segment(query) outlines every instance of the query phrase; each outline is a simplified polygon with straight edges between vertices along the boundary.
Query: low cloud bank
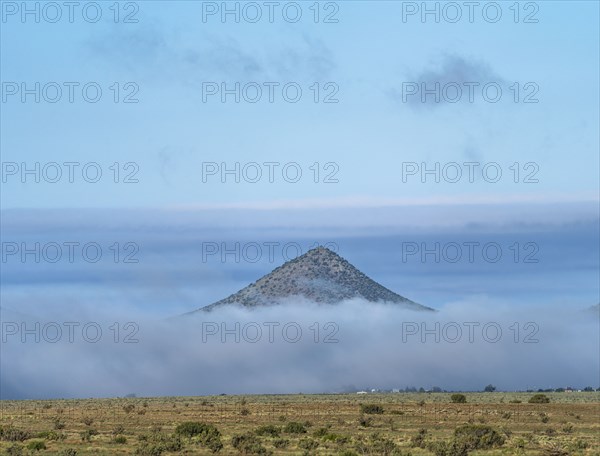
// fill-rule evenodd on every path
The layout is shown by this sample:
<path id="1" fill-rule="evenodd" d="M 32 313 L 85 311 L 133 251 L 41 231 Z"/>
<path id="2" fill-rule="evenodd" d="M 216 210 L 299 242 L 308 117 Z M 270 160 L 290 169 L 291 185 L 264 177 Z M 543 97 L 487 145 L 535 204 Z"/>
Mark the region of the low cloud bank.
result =
<path id="1" fill-rule="evenodd" d="M 133 315 L 85 315 L 58 320 L 39 320 L 2 309 L 1 394 L 3 399 L 122 396 L 133 392 L 139 396 L 319 392 L 337 392 L 369 388 L 390 389 L 411 386 L 429 388 L 437 386 L 450 390 L 480 390 L 490 382 L 502 390 L 568 386 L 596 386 L 599 363 L 597 352 L 599 329 L 597 315 L 571 309 L 547 311 L 541 308 L 520 309 L 500 303 L 463 302 L 447 305 L 438 313 L 408 311 L 397 306 L 352 300 L 336 306 L 323 306 L 295 298 L 280 306 L 250 310 L 233 307 L 168 320 L 152 321 Z"/>

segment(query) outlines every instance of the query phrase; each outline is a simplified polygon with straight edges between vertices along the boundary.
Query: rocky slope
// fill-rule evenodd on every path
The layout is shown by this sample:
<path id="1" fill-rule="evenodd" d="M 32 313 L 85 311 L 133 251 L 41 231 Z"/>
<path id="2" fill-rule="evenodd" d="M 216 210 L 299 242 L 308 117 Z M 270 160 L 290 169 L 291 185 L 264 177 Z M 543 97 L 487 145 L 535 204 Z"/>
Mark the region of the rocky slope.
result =
<path id="1" fill-rule="evenodd" d="M 361 298 L 371 302 L 387 302 L 397 304 L 409 309 L 433 311 L 430 307 L 423 306 L 395 293 L 369 278 L 343 258 L 327 248 L 318 247 L 295 259 L 287 262 L 248 286 L 228 297 L 196 311 L 210 311 L 222 306 L 236 304 L 247 307 L 254 307 L 279 304 L 283 299 L 295 296 L 300 296 L 318 303 L 329 304 L 334 304 L 346 299 Z"/>

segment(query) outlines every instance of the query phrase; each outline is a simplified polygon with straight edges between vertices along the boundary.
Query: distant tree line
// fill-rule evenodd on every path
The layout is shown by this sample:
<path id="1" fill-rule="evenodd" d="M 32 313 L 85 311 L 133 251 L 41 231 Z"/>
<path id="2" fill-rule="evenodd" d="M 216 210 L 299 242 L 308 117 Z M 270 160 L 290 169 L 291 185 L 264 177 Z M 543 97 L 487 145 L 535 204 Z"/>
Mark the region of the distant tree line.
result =
<path id="1" fill-rule="evenodd" d="M 371 390 L 365 387 L 364 391 L 384 392 L 415 393 L 441 393 L 454 392 L 456 391 L 442 389 L 441 387 L 435 386 L 429 389 L 422 387 L 418 388 L 414 386 L 408 386 L 403 389 L 383 390 Z M 542 389 L 529 389 L 520 392 L 536 393 L 562 392 L 571 391 L 578 391 L 589 392 L 600 391 L 600 387 L 595 389 L 591 386 L 587 386 L 581 390 L 569 387 L 563 388 L 565 387 Z M 497 391 L 496 385 L 488 384 L 483 388 L 482 392 L 493 392 Z"/>

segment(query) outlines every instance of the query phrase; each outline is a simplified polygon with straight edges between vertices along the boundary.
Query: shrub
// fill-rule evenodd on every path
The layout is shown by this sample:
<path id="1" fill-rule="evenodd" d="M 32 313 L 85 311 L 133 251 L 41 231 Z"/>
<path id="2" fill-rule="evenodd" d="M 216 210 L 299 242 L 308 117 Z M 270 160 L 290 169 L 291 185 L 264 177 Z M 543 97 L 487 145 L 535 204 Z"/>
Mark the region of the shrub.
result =
<path id="1" fill-rule="evenodd" d="M 66 448 L 68 449 L 64 449 L 58 454 L 61 456 L 77 456 L 77 450 L 76 450 L 72 448 Z"/>
<path id="2" fill-rule="evenodd" d="M 573 441 L 570 445 L 573 450 L 583 450 L 589 448 L 589 444 L 587 441 L 580 439 L 576 439 L 578 440 Z"/>
<path id="3" fill-rule="evenodd" d="M 54 429 L 57 430 L 61 430 L 65 428 L 65 425 L 63 421 L 58 417 L 57 417 L 53 420 L 54 422 Z"/>
<path id="4" fill-rule="evenodd" d="M 515 448 L 519 449 L 523 449 L 526 447 L 526 443 L 525 439 L 521 438 L 517 438 L 514 442 L 513 444 Z"/>
<path id="5" fill-rule="evenodd" d="M 243 417 L 244 416 L 250 415 L 250 410 L 247 408 L 245 407 L 241 409 L 240 413 Z"/>
<path id="6" fill-rule="evenodd" d="M 337 434 L 331 432 L 326 434 L 321 438 L 325 441 L 335 442 L 336 443 L 342 445 L 346 444 L 350 441 L 350 437 Z"/>
<path id="7" fill-rule="evenodd" d="M 136 449 L 135 454 L 141 456 L 158 456 L 162 455 L 163 451 L 164 451 L 162 446 L 154 444 L 151 444 L 147 442 L 144 442 Z"/>
<path id="8" fill-rule="evenodd" d="M 99 433 L 94 429 L 88 429 L 79 433 L 82 441 L 87 441 L 88 443 L 91 439 L 91 437 L 96 435 Z"/>
<path id="9" fill-rule="evenodd" d="M 199 422 L 183 422 L 176 426 L 175 431 L 176 434 L 185 437 L 191 438 L 206 432 L 208 428 L 214 428 L 214 426 L 207 424 Z"/>
<path id="10" fill-rule="evenodd" d="M 91 426 L 93 424 L 94 420 L 93 418 L 89 417 L 85 417 L 81 419 L 84 425 Z"/>
<path id="11" fill-rule="evenodd" d="M 21 442 L 31 438 L 31 433 L 27 431 L 21 430 L 17 428 L 12 427 L 2 428 L 1 436 L 2 440 L 14 442 Z"/>
<path id="12" fill-rule="evenodd" d="M 135 405 L 133 404 L 128 404 L 124 406 L 123 407 L 124 412 L 129 414 L 130 413 L 135 409 Z"/>
<path id="13" fill-rule="evenodd" d="M 428 449 L 433 452 L 435 456 L 468 456 L 468 448 L 464 442 L 460 442 L 455 439 L 448 442 L 444 441 L 439 442 L 435 442 L 429 445 Z"/>
<path id="14" fill-rule="evenodd" d="M 487 449 L 503 445 L 506 440 L 495 429 L 490 426 L 484 425 L 464 425 L 455 429 L 454 436 L 457 441 L 465 444 L 468 450 L 483 449 Z"/>
<path id="15" fill-rule="evenodd" d="M 306 427 L 304 423 L 294 422 L 288 422 L 284 428 L 284 432 L 292 434 L 302 434 L 307 432 Z"/>
<path id="16" fill-rule="evenodd" d="M 361 404 L 360 408 L 360 412 L 366 414 L 383 414 L 384 410 L 382 406 L 375 404 Z"/>
<path id="17" fill-rule="evenodd" d="M 175 433 L 188 438 L 197 437 L 199 443 L 208 448 L 214 453 L 219 452 L 223 447 L 220 431 L 213 425 L 199 422 L 185 422 L 178 425 L 175 430 Z"/>
<path id="18" fill-rule="evenodd" d="M 180 436 L 176 434 L 171 435 L 158 431 L 147 434 L 143 434 L 138 437 L 140 441 L 144 443 L 144 444 L 139 451 L 145 451 L 151 453 L 158 450 L 163 451 L 170 451 L 175 452 L 180 451 L 183 447 Z"/>
<path id="19" fill-rule="evenodd" d="M 183 444 L 178 436 L 171 436 L 163 434 L 161 440 L 160 444 L 162 445 L 163 450 L 173 452 L 178 452 L 183 448 Z"/>
<path id="20" fill-rule="evenodd" d="M 237 449 L 241 454 L 250 455 L 268 455 L 272 453 L 264 447 L 261 443 L 260 439 L 254 435 L 249 433 L 233 436 L 231 442 L 233 447 Z"/>
<path id="21" fill-rule="evenodd" d="M 286 448 L 289 444 L 289 440 L 280 438 L 273 440 L 273 445 L 274 447 L 279 449 Z"/>
<path id="22" fill-rule="evenodd" d="M 366 417 L 362 415 L 361 415 L 358 420 L 360 426 L 365 427 L 370 427 L 372 423 L 372 418 L 370 417 Z"/>
<path id="23" fill-rule="evenodd" d="M 544 394 L 534 394 L 528 401 L 528 403 L 540 404 L 545 403 L 549 403 L 550 399 Z"/>
<path id="24" fill-rule="evenodd" d="M 314 437 L 319 437 L 319 438 L 323 437 L 329 433 L 329 427 L 321 427 L 313 433 Z"/>
<path id="25" fill-rule="evenodd" d="M 46 448 L 45 442 L 42 440 L 33 440 L 27 444 L 27 448 L 30 450 L 34 451 L 38 451 L 45 450 Z"/>
<path id="26" fill-rule="evenodd" d="M 355 448 L 359 454 L 374 454 L 384 456 L 401 456 L 402 453 L 395 443 L 391 440 L 384 437 L 377 433 L 373 433 L 367 440 L 360 438 L 355 447 Z"/>
<path id="27" fill-rule="evenodd" d="M 66 439 L 66 435 L 63 433 L 59 433 L 53 430 L 49 430 L 51 431 L 44 431 L 37 434 L 37 437 L 51 441 L 55 441 L 62 440 Z"/>
<path id="28" fill-rule="evenodd" d="M 309 438 L 304 438 L 299 441 L 298 446 L 298 447 L 307 451 L 312 451 L 316 450 L 319 446 L 319 442 L 313 439 Z"/>
<path id="29" fill-rule="evenodd" d="M 113 443 L 118 444 L 125 444 L 127 443 L 127 439 L 125 436 L 121 435 L 114 436 Z"/>
<path id="30" fill-rule="evenodd" d="M 15 443 L 6 449 L 6 454 L 9 456 L 22 456 L 23 454 L 23 448 L 22 446 Z"/>
<path id="31" fill-rule="evenodd" d="M 554 442 L 549 442 L 542 450 L 542 454 L 546 456 L 568 456 L 569 452 L 565 449 L 558 443 Z"/>
<path id="32" fill-rule="evenodd" d="M 371 446 L 375 454 L 382 455 L 400 455 L 401 453 L 397 447 L 397 446 L 392 440 L 379 436 L 379 434 L 373 434 L 371 437 Z"/>
<path id="33" fill-rule="evenodd" d="M 256 435 L 261 436 L 279 437 L 280 433 L 280 429 L 277 427 L 273 425 L 264 425 L 259 427 L 254 431 Z"/>
<path id="34" fill-rule="evenodd" d="M 418 432 L 416 436 L 411 437 L 410 442 L 411 447 L 426 448 L 426 444 L 425 440 L 428 432 L 427 429 L 422 428 Z"/>
<path id="35" fill-rule="evenodd" d="M 454 394 L 452 394 L 450 398 L 453 404 L 454 403 L 466 403 L 467 401 L 467 399 L 465 395 L 464 394 L 456 393 Z"/>

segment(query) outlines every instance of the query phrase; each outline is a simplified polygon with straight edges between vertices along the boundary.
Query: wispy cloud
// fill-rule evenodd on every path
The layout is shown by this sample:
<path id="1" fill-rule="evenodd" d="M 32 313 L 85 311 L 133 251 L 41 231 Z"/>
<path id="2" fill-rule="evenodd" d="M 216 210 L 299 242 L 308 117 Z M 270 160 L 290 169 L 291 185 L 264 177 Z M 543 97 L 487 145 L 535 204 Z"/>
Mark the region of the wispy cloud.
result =
<path id="1" fill-rule="evenodd" d="M 329 76 L 336 67 L 335 59 L 332 52 L 322 40 L 302 34 L 288 34 L 284 41 L 271 41 L 265 46 L 257 48 L 230 35 L 205 32 L 199 32 L 192 42 L 184 41 L 157 24 L 133 29 L 114 28 L 109 31 L 99 32 L 87 41 L 89 57 L 114 66 L 123 67 L 141 77 L 153 79 L 166 79 L 191 84 L 198 84 L 198 79 L 239 81 L 320 80 Z"/>
<path id="2" fill-rule="evenodd" d="M 416 94 L 408 96 L 394 88 L 391 93 L 396 100 L 401 100 L 416 109 L 425 107 L 434 108 L 450 103 L 443 95 L 443 87 L 448 84 L 459 85 L 463 93 L 459 102 L 467 102 L 469 98 L 467 84 L 479 84 L 476 90 L 480 95 L 482 86 L 488 83 L 504 84 L 505 80 L 502 76 L 495 72 L 491 66 L 483 60 L 470 57 L 466 57 L 455 54 L 443 54 L 439 60 L 431 63 L 428 67 L 415 72 L 410 72 L 403 76 L 403 83 L 417 84 L 418 88 Z M 423 89 L 432 90 L 439 86 L 438 92 L 442 94 L 437 102 L 433 93 L 422 98 Z M 453 98 L 455 94 L 451 91 L 452 95 L 447 96 Z"/>

